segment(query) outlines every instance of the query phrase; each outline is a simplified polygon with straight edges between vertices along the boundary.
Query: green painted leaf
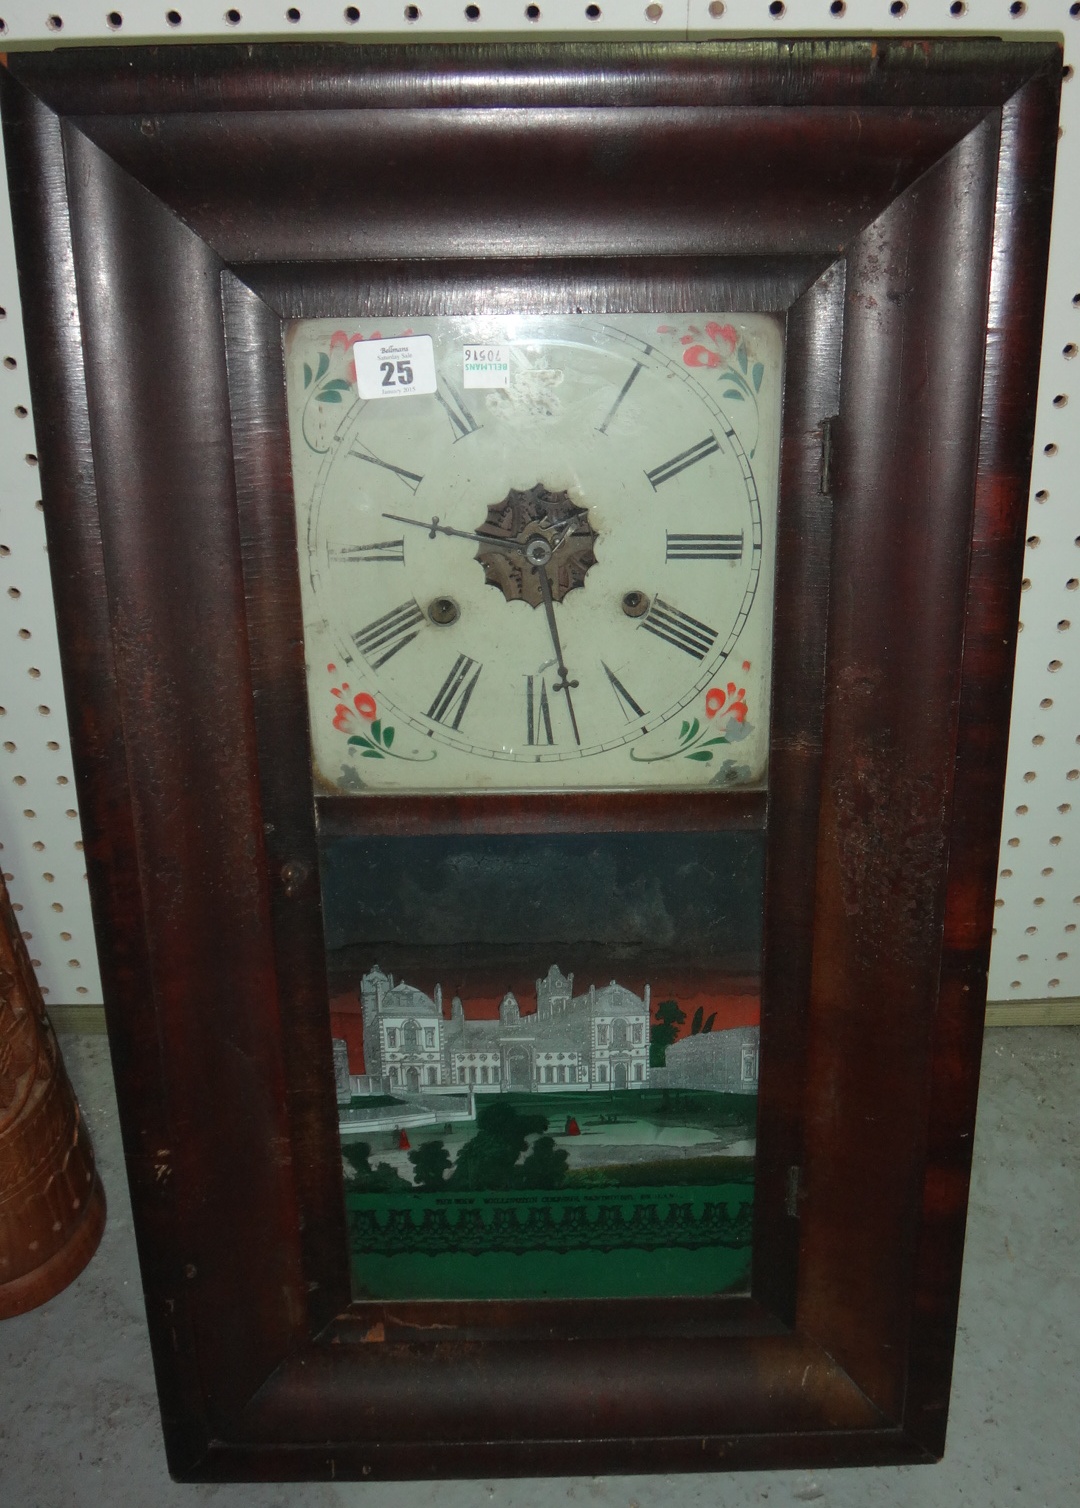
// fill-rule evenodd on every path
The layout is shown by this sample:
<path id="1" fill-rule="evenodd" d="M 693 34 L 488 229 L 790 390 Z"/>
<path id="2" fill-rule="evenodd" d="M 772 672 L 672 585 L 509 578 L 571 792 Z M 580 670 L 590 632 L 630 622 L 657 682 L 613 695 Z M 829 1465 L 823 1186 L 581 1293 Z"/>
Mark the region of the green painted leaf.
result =
<path id="1" fill-rule="evenodd" d="M 377 749 L 366 749 L 362 751 L 361 757 L 376 758 L 380 759 L 384 757 L 382 751 Z"/>
<path id="2" fill-rule="evenodd" d="M 394 742 L 395 731 L 392 726 L 384 727 L 382 741 L 385 748 L 390 748 Z"/>
<path id="3" fill-rule="evenodd" d="M 382 727 L 381 720 L 377 719 L 371 723 L 371 737 L 377 745 L 382 742 Z"/>
<path id="4" fill-rule="evenodd" d="M 689 722 L 685 721 L 681 724 L 680 733 L 680 739 L 685 739 L 689 731 L 690 726 Z"/>
<path id="5" fill-rule="evenodd" d="M 759 391 L 764 374 L 764 364 L 759 362 L 754 364 L 752 371 L 752 379 L 755 391 Z"/>
<path id="6" fill-rule="evenodd" d="M 335 403 L 339 404 L 343 401 L 340 391 L 332 391 L 324 390 L 317 395 L 317 401 L 324 403 Z"/>
<path id="7" fill-rule="evenodd" d="M 329 367 L 329 356 L 325 353 L 320 353 L 316 374 L 316 381 L 321 379 Z"/>
<path id="8" fill-rule="evenodd" d="M 305 363 L 303 368 L 304 374 L 304 384 L 305 388 L 311 385 L 313 375 L 312 370 L 309 364 Z"/>
<path id="9" fill-rule="evenodd" d="M 712 745 L 727 744 L 729 741 L 725 736 L 718 736 L 704 741 L 702 747 L 708 747 Z"/>
<path id="10" fill-rule="evenodd" d="M 701 1032 L 704 1012 L 702 1007 L 699 1006 L 695 1012 L 691 1026 L 691 1035 L 695 1035 Z"/>
<path id="11" fill-rule="evenodd" d="M 744 401 L 744 396 L 741 391 L 734 389 L 729 389 L 724 391 L 723 397 L 740 401 Z"/>
<path id="12" fill-rule="evenodd" d="M 711 1031 L 715 1022 L 717 1013 L 713 1012 L 705 1022 L 702 1028 L 702 1033 L 707 1033 Z"/>
<path id="13" fill-rule="evenodd" d="M 748 365 L 748 357 L 745 345 L 740 341 L 737 350 L 737 356 L 739 365 L 744 374 L 746 373 Z"/>
<path id="14" fill-rule="evenodd" d="M 373 746 L 368 738 L 362 735 L 354 735 L 348 738 L 348 744 L 353 745 L 362 746 L 367 749 L 371 749 Z"/>
<path id="15" fill-rule="evenodd" d="M 349 390 L 350 385 L 345 379 L 334 379 L 324 385 L 322 392 L 325 393 L 332 391 L 337 391 L 344 392 Z"/>
<path id="16" fill-rule="evenodd" d="M 692 738 L 696 736 L 700 728 L 700 719 L 694 718 L 689 731 L 689 737 Z"/>
<path id="17" fill-rule="evenodd" d="M 706 762 L 710 762 L 713 758 L 711 751 L 696 751 L 687 754 L 687 758 L 695 761 Z"/>

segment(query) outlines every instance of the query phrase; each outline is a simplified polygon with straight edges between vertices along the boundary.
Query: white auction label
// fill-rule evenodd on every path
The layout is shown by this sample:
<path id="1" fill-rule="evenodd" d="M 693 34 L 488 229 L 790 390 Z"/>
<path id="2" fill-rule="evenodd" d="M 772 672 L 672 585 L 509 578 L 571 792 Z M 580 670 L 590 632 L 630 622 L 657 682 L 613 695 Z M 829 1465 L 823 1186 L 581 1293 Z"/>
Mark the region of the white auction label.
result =
<path id="1" fill-rule="evenodd" d="M 359 394 L 362 399 L 396 398 L 437 392 L 437 386 L 432 337 L 425 335 L 407 335 L 395 339 L 357 341 L 352 348 Z"/>
<path id="2" fill-rule="evenodd" d="M 505 345 L 466 345 L 463 349 L 463 384 L 465 388 L 507 388 L 510 384 L 510 347 Z"/>

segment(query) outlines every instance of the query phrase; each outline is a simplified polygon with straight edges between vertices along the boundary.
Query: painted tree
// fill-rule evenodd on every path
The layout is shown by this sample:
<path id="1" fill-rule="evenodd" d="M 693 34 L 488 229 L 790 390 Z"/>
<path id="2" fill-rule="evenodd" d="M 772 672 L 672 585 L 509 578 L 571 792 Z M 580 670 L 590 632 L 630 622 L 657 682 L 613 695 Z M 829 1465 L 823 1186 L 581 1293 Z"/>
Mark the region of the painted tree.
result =
<path id="1" fill-rule="evenodd" d="M 477 1114 L 477 1132 L 459 1151 L 448 1186 L 455 1189 L 474 1190 L 500 1190 L 512 1188 L 514 1182 L 515 1166 L 528 1144 L 527 1137 L 547 1131 L 547 1117 L 534 1113 L 524 1114 L 501 1100 L 482 1108 Z"/>
<path id="2" fill-rule="evenodd" d="M 677 1040 L 679 1028 L 686 1020 L 686 1016 L 675 1000 L 667 1000 L 659 1003 L 656 1008 L 654 1020 L 650 1028 L 650 1066 L 654 1068 L 663 1068 L 666 1062 L 666 1050 Z"/>
<path id="3" fill-rule="evenodd" d="M 540 1135 L 533 1143 L 518 1172 L 518 1182 L 521 1187 L 532 1189 L 555 1189 L 565 1181 L 569 1155 L 565 1149 L 556 1147 L 554 1139 L 547 1135 Z"/>
<path id="4" fill-rule="evenodd" d="M 413 1167 L 415 1184 L 425 1192 L 435 1192 L 443 1187 L 446 1173 L 451 1168 L 451 1159 L 442 1140 L 432 1140 L 424 1143 L 408 1153 L 409 1160 Z"/>

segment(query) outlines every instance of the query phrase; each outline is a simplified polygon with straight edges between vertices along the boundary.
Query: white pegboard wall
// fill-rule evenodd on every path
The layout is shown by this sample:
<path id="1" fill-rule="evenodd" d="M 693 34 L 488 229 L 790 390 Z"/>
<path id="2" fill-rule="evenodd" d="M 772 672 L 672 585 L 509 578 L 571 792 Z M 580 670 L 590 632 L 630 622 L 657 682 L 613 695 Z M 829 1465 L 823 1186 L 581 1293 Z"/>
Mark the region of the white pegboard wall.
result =
<path id="1" fill-rule="evenodd" d="M 232 6 L 217 0 L 117 0 L 115 7 L 86 0 L 0 0 L 0 48 L 251 39 L 395 40 L 620 36 L 663 37 L 931 34 L 1061 38 L 1067 50 L 1026 572 L 990 988 L 991 998 L 1017 1001 L 1080 997 L 1080 589 L 1080 209 L 1073 188 L 1080 180 L 1080 85 L 1072 77 L 1080 61 L 1080 0 L 625 0 L 365 0 L 356 6 L 336 0 L 239 0 Z M 0 859 L 49 1003 L 95 1003 L 101 1000 L 86 894 L 38 490 L 33 435 L 5 186 L 0 185 L 0 359 L 0 624 Z"/>

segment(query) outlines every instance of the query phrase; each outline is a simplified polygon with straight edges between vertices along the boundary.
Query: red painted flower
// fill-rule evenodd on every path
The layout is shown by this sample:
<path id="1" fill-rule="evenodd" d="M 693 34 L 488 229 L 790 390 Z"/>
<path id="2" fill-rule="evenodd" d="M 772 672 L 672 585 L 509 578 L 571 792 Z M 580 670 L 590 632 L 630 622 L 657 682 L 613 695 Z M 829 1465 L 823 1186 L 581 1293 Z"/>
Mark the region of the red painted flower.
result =
<path id="1" fill-rule="evenodd" d="M 347 730 L 353 723 L 357 715 L 366 721 L 373 721 L 377 715 L 376 703 L 373 697 L 365 692 L 357 694 L 350 705 L 346 698 L 349 689 L 348 684 L 343 682 L 341 687 L 332 687 L 332 694 L 338 701 L 333 720 L 333 727 L 338 730 Z"/>
<path id="2" fill-rule="evenodd" d="M 735 682 L 728 682 L 726 690 L 713 686 L 706 694 L 706 716 L 711 719 L 723 712 L 725 716 L 732 716 L 739 724 L 744 723 L 748 710 L 745 700 L 745 688 L 736 688 Z"/>
<path id="3" fill-rule="evenodd" d="M 706 327 L 705 334 L 725 356 L 733 353 L 738 343 L 738 336 L 735 327 L 729 324 L 721 326 L 711 321 Z"/>

